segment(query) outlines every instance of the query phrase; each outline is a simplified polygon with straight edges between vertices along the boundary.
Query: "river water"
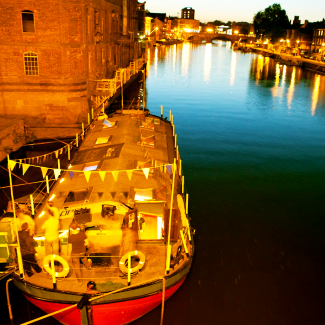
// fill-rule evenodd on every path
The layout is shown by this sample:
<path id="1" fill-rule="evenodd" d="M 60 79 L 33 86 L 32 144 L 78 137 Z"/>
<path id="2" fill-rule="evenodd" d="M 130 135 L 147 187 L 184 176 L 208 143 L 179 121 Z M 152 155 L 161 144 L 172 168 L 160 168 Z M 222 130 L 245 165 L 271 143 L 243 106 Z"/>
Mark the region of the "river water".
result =
<path id="1" fill-rule="evenodd" d="M 160 104 L 164 109 L 164 117 L 172 111 L 190 202 L 189 209 L 192 225 L 196 230 L 195 240 L 196 250 L 192 270 L 182 287 L 165 304 L 164 325 L 220 325 L 287 325 L 324 324 L 325 314 L 325 266 L 324 257 L 325 243 L 323 234 L 325 226 L 325 77 L 300 68 L 278 65 L 273 60 L 259 55 L 232 51 L 230 43 L 219 42 L 212 44 L 195 44 L 187 43 L 151 49 L 148 53 L 148 65 L 146 85 L 147 106 L 153 114 L 160 115 Z M 160 307 L 133 323 L 137 325 L 159 325 L 161 311 Z M 41 315 L 34 307 L 26 304 L 24 298 L 18 296 L 13 303 L 17 315 L 20 304 L 27 305 L 29 315 L 27 320 Z M 57 324 L 51 320 L 46 324 Z"/>
<path id="2" fill-rule="evenodd" d="M 152 113 L 160 115 L 160 104 L 166 117 L 172 111 L 190 202 L 189 210 L 195 230 L 196 253 L 192 270 L 183 286 L 165 305 L 164 324 L 169 325 L 189 324 L 262 325 L 268 324 L 277 325 L 324 324 L 325 314 L 325 282 L 324 241 L 325 219 L 325 77 L 297 67 L 282 66 L 260 55 L 232 51 L 230 43 L 220 42 L 213 44 L 194 44 L 188 43 L 167 47 L 160 47 L 149 52 L 148 59 L 147 95 L 148 107 Z M 134 324 L 159 324 L 160 307 Z"/>

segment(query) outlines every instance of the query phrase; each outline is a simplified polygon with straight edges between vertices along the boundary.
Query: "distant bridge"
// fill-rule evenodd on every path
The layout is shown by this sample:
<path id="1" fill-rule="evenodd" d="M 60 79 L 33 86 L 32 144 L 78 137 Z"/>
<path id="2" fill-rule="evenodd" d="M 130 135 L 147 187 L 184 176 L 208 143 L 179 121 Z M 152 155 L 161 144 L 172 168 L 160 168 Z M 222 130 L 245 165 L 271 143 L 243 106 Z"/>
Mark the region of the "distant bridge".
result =
<path id="1" fill-rule="evenodd" d="M 229 41 L 233 42 L 241 40 L 242 41 L 246 40 L 246 42 L 250 42 L 251 41 L 255 42 L 256 38 L 257 37 L 245 35 L 230 35 L 221 33 L 207 32 L 202 32 L 198 33 L 192 32 L 183 32 L 183 38 L 188 41 L 205 41 L 210 44 L 213 40 L 218 40 Z"/>

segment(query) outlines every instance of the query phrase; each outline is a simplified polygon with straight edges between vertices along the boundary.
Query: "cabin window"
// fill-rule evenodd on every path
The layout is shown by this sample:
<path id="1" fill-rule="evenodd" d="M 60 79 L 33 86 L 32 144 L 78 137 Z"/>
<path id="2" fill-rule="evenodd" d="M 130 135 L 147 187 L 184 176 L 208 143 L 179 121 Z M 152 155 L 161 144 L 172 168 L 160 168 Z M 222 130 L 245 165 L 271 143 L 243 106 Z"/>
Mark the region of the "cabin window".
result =
<path id="1" fill-rule="evenodd" d="M 25 53 L 24 54 L 24 65 L 25 75 L 32 76 L 37 76 L 39 75 L 38 64 L 38 57 L 37 53 L 31 52 L 27 52 Z"/>
<path id="2" fill-rule="evenodd" d="M 22 12 L 22 26 L 23 32 L 35 33 L 34 20 L 34 13 L 31 11 L 27 10 Z"/>

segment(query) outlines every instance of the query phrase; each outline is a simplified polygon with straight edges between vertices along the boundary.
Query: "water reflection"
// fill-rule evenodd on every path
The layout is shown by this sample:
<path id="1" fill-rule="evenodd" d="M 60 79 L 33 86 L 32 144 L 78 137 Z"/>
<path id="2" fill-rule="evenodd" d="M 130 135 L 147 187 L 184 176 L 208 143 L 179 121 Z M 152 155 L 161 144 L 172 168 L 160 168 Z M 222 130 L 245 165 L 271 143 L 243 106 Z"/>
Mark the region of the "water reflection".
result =
<path id="1" fill-rule="evenodd" d="M 237 60 L 236 55 L 236 51 L 232 51 L 231 57 L 230 74 L 230 86 L 233 86 L 235 82 L 236 65 Z"/>
<path id="2" fill-rule="evenodd" d="M 311 112 L 312 117 L 315 113 L 317 106 L 317 105 L 319 94 L 320 83 L 321 77 L 320 75 L 316 75 L 315 77 L 314 86 L 312 94 Z"/>
<path id="3" fill-rule="evenodd" d="M 295 82 L 296 73 L 296 69 L 297 68 L 293 67 L 293 72 L 292 70 L 290 85 L 288 89 L 287 98 L 288 109 L 291 109 L 291 105 L 294 94 Z"/>
<path id="4" fill-rule="evenodd" d="M 212 51 L 212 43 L 206 43 L 205 48 L 204 66 L 204 81 L 209 82 L 210 78 L 211 67 Z"/>
<path id="5" fill-rule="evenodd" d="M 182 59 L 181 64 L 182 68 L 182 76 L 188 76 L 188 70 L 190 62 L 190 43 L 184 42 L 182 48 Z"/>

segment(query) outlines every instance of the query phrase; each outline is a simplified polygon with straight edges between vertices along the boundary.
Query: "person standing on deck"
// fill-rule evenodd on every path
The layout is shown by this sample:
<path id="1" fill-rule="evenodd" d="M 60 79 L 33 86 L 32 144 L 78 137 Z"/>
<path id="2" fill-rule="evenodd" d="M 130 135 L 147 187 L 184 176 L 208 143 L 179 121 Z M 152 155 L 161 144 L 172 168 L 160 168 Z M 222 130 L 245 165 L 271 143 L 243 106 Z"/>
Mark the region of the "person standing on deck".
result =
<path id="1" fill-rule="evenodd" d="M 70 226 L 71 233 L 68 238 L 68 258 L 70 259 L 71 254 L 72 263 L 78 283 L 81 284 L 80 258 L 82 262 L 88 270 L 91 269 L 92 264 L 90 259 L 89 262 L 86 256 L 86 248 L 89 244 L 86 234 L 84 232 L 80 232 L 80 229 L 77 223 L 73 221 Z"/>
<path id="2" fill-rule="evenodd" d="M 48 209 L 48 218 L 43 224 L 41 228 L 46 231 L 45 232 L 45 254 L 46 256 L 52 254 L 59 255 L 59 223 L 58 214 L 56 214 L 54 209 L 50 207 Z"/>
<path id="3" fill-rule="evenodd" d="M 21 226 L 22 230 L 21 229 L 18 233 L 20 243 L 21 251 L 23 262 L 23 266 L 26 273 L 29 277 L 33 275 L 32 267 L 36 272 L 36 273 L 40 273 L 42 270 L 38 264 L 35 257 L 36 251 L 34 246 L 35 242 L 33 238 L 30 234 L 28 230 L 28 223 L 24 222 Z"/>
<path id="4" fill-rule="evenodd" d="M 18 230 L 20 230 L 22 229 L 22 225 L 23 223 L 27 223 L 28 225 L 28 229 L 30 236 L 33 236 L 35 232 L 35 222 L 30 215 L 29 215 L 25 213 L 21 210 L 19 210 L 17 214 L 18 215 L 17 224 Z"/>

